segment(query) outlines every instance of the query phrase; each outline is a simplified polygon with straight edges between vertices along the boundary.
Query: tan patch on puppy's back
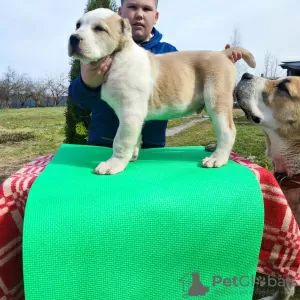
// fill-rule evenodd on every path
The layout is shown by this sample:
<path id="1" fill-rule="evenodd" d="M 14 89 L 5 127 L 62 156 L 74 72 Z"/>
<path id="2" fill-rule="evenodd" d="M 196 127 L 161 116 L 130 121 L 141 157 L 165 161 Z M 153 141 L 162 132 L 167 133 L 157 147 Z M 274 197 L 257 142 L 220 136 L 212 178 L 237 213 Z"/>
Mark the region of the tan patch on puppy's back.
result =
<path id="1" fill-rule="evenodd" d="M 158 62 L 159 71 L 156 77 L 156 83 L 157 95 L 162 97 L 164 93 L 172 96 L 168 101 L 176 101 L 176 99 L 182 99 L 181 95 L 188 95 L 188 99 L 195 99 L 204 92 L 204 83 L 208 80 L 216 80 L 216 85 L 219 80 L 218 69 L 225 69 L 225 78 L 221 78 L 221 85 L 227 84 L 224 79 L 229 78 L 233 82 L 231 85 L 233 89 L 234 84 L 232 69 L 229 70 L 231 63 L 233 65 L 226 56 L 219 52 L 205 52 L 207 51 L 197 52 L 190 51 L 188 52 L 182 51 L 180 52 L 169 53 L 152 57 L 152 54 L 149 54 L 152 64 L 156 64 L 154 60 L 155 58 Z M 172 104 L 172 102 L 164 102 L 168 104 Z M 212 60 L 211 56 L 215 56 Z M 186 83 L 183 85 L 180 83 Z"/>
<path id="2" fill-rule="evenodd" d="M 204 97 L 207 97 L 207 101 L 211 101 L 211 107 L 217 113 L 226 113 L 228 116 L 230 128 L 234 127 L 232 116 L 233 98 L 233 92 L 235 80 L 235 66 L 223 52 L 199 51 L 183 51 L 154 56 L 149 52 L 149 58 L 151 62 L 153 75 L 155 79 L 155 85 L 152 96 L 149 102 L 149 109 L 159 109 L 165 104 L 170 107 L 182 104 L 189 105 L 189 109 L 193 112 L 203 107 Z"/>
<path id="3" fill-rule="evenodd" d="M 172 52 L 161 56 L 159 55 L 155 57 L 151 54 L 149 55 L 155 80 L 155 85 L 152 96 L 149 102 L 149 108 L 159 108 L 163 105 L 173 106 L 178 105 L 183 102 L 189 102 L 193 99 L 195 99 L 200 96 L 203 90 L 203 83 L 201 86 L 202 76 L 195 77 L 195 75 L 193 63 L 187 59 L 185 60 L 183 55 L 174 54 L 178 56 L 176 60 L 175 60 Z"/>

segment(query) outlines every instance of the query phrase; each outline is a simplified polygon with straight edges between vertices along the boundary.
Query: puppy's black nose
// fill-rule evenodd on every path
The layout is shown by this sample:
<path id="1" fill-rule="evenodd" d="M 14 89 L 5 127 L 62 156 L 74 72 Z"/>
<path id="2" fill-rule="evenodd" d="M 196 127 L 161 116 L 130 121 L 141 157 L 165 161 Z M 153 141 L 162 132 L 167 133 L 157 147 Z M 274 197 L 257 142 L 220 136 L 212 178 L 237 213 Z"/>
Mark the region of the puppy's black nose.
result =
<path id="1" fill-rule="evenodd" d="M 78 35 L 74 34 L 70 36 L 70 43 L 72 47 L 78 46 L 78 45 L 80 41 L 80 37 Z"/>
<path id="2" fill-rule="evenodd" d="M 254 78 L 254 76 L 252 74 L 248 73 L 244 73 L 241 79 L 244 80 L 249 80 Z"/>

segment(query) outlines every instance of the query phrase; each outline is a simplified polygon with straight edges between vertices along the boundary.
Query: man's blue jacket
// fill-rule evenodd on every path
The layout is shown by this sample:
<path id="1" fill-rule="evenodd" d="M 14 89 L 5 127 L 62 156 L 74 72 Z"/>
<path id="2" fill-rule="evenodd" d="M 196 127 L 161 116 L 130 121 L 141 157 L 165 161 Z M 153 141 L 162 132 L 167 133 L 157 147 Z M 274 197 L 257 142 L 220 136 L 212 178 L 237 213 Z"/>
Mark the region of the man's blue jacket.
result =
<path id="1" fill-rule="evenodd" d="M 95 89 L 88 88 L 84 83 L 80 75 L 72 81 L 69 87 L 69 94 L 73 102 L 78 106 L 84 110 L 90 111 L 92 112 L 87 144 L 92 145 L 111 147 L 119 125 L 119 120 L 112 108 L 104 101 L 100 99 L 101 86 Z M 142 132 L 143 141 L 142 148 L 147 148 L 164 147 L 166 143 L 166 130 L 168 121 L 154 120 L 145 123 Z M 150 51 L 154 54 L 159 54 L 178 51 L 175 47 L 165 42 L 161 42 L 162 34 L 154 28 L 152 32 L 153 36 L 150 41 L 139 45 L 143 48 Z"/>

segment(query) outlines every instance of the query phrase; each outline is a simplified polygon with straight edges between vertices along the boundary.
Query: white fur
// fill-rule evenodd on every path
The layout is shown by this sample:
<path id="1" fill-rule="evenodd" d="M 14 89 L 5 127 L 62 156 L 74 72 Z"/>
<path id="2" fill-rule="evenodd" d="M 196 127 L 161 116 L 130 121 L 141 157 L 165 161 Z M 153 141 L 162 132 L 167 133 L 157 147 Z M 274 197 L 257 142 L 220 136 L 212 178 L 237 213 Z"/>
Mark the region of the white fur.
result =
<path id="1" fill-rule="evenodd" d="M 275 132 L 272 129 L 266 128 L 264 130 L 268 136 L 270 141 L 270 145 L 268 145 L 268 156 L 272 157 L 273 165 L 274 170 L 277 172 L 282 172 L 282 173 L 286 172 L 286 169 L 283 163 L 284 163 L 284 158 L 283 160 L 284 155 L 287 151 L 288 147 L 284 140 Z"/>
<path id="2" fill-rule="evenodd" d="M 100 164 L 96 169 L 96 173 L 101 174 L 114 174 L 123 171 L 130 160 L 135 160 L 139 152 L 140 138 L 143 125 L 148 112 L 148 100 L 153 89 L 153 84 L 150 61 L 148 60 L 146 51 L 145 51 L 133 42 L 131 46 L 131 51 L 123 51 L 115 55 L 110 71 L 111 74 L 102 86 L 102 99 L 106 101 L 114 110 L 119 119 L 119 126 L 113 144 L 114 151 L 113 158 Z M 143 73 L 143 77 L 138 75 Z"/>
<path id="3" fill-rule="evenodd" d="M 88 12 L 82 16 L 81 20 L 86 23 L 90 23 L 91 24 L 95 23 L 100 20 L 104 20 L 114 15 L 114 13 L 112 10 L 104 8 L 99 8 Z"/>
<path id="4" fill-rule="evenodd" d="M 214 127 L 216 130 L 217 142 L 216 149 L 212 155 L 208 157 L 203 160 L 203 165 L 206 167 L 210 167 L 214 166 L 218 167 L 226 163 L 230 154 L 230 150 L 231 150 L 235 140 L 236 131 L 234 126 L 231 130 L 229 127 L 228 120 L 228 116 L 221 114 L 217 115 L 211 114 Z"/>
<path id="5" fill-rule="evenodd" d="M 148 106 L 148 99 L 153 89 L 153 81 L 150 61 L 149 60 L 146 51 L 134 43 L 132 41 L 131 46 L 131 51 L 123 51 L 116 54 L 110 69 L 110 74 L 106 82 L 102 86 L 102 97 L 115 111 L 118 117 L 123 109 L 131 110 L 133 106 L 137 106 L 142 110 L 141 112 L 146 118 Z M 138 112 L 131 111 L 130 114 Z M 143 77 L 139 75 L 143 73 Z"/>
<path id="6" fill-rule="evenodd" d="M 114 15 L 114 12 L 108 9 L 100 8 L 88 12 L 81 17 L 78 21 L 80 27 L 73 33 L 79 35 L 82 39 L 81 46 L 83 53 L 84 51 L 84 56 L 79 56 L 75 54 L 74 57 L 80 59 L 84 64 L 88 64 L 99 59 L 100 58 L 104 57 L 109 53 L 113 52 L 113 45 L 108 43 L 102 43 L 100 39 L 95 38 L 96 34 L 92 27 L 96 24 L 101 22 Z M 103 24 L 105 27 L 105 22 Z"/>
<path id="7" fill-rule="evenodd" d="M 229 126 L 229 116 L 222 114 L 216 114 L 215 111 L 217 100 L 214 95 L 214 85 L 212 81 L 208 80 L 205 85 L 205 95 L 210 98 L 206 105 L 206 110 L 211 119 L 216 134 L 217 140 L 216 149 L 210 157 L 206 157 L 202 162 L 203 166 L 207 167 L 211 167 L 215 166 L 218 167 L 223 165 L 227 162 L 230 155 L 231 150 L 235 141 L 236 133 L 236 129 L 234 125 L 231 130 Z"/>
<path id="8" fill-rule="evenodd" d="M 262 94 L 265 87 L 265 85 L 267 81 L 265 78 L 260 78 L 256 80 L 255 90 L 254 91 L 253 96 L 249 102 L 249 107 L 253 114 L 261 119 L 261 123 L 257 126 L 261 126 L 268 127 L 274 129 L 278 128 L 277 127 L 276 120 L 274 119 L 272 110 L 267 106 L 265 104 L 262 99 Z"/>

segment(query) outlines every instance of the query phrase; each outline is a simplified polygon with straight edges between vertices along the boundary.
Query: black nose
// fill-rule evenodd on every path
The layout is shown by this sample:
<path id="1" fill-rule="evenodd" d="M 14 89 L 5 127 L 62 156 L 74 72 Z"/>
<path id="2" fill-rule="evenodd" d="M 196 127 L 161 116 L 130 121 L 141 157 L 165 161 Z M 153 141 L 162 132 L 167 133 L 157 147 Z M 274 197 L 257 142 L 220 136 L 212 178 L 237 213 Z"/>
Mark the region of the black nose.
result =
<path id="1" fill-rule="evenodd" d="M 248 73 L 244 73 L 241 79 L 244 80 L 249 80 L 254 78 L 254 76 L 252 74 Z"/>
<path id="2" fill-rule="evenodd" d="M 78 45 L 80 41 L 80 37 L 78 35 L 74 34 L 70 36 L 70 43 L 72 47 L 78 46 Z"/>

